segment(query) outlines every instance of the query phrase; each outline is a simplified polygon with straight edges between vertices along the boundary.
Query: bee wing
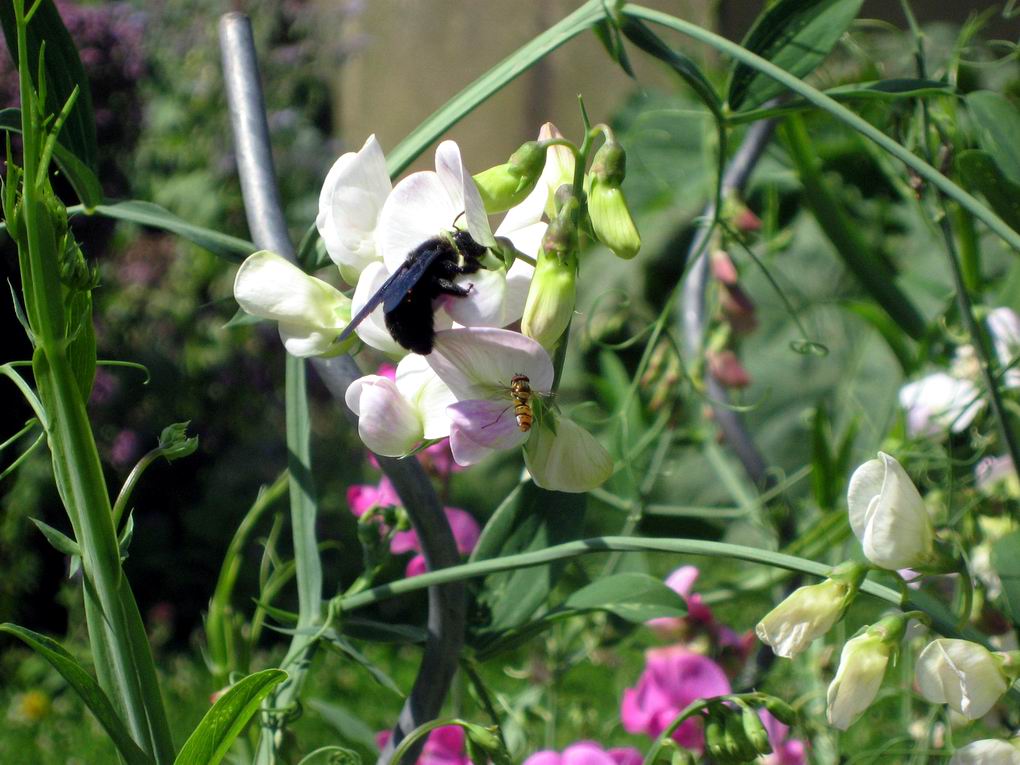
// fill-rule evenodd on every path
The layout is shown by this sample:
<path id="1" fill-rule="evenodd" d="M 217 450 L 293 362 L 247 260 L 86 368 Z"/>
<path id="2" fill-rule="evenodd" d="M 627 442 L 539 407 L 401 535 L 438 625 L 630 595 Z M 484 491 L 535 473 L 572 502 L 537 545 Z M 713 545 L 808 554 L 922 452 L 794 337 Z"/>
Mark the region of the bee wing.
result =
<path id="1" fill-rule="evenodd" d="M 423 276 L 430 265 L 443 254 L 444 248 L 439 242 L 426 249 L 419 248 L 415 250 L 379 291 L 373 300 L 381 293 L 384 300 L 384 312 L 389 313 L 403 300 L 408 291 L 412 289 Z"/>
<path id="2" fill-rule="evenodd" d="M 384 311 L 388 313 L 394 309 L 422 276 L 427 268 L 442 253 L 441 249 L 433 247 L 423 252 L 413 259 L 409 256 L 394 273 L 390 275 L 343 330 L 337 339 L 338 343 L 347 339 L 354 331 L 372 312 L 379 304 L 384 302 Z"/>

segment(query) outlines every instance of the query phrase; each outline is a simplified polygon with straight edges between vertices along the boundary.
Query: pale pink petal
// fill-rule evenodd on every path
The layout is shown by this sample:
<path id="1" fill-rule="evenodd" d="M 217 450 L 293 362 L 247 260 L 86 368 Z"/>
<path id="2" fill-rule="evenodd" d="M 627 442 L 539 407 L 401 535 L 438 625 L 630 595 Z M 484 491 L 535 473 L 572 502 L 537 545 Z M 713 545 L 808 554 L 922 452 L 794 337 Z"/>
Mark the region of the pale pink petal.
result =
<path id="1" fill-rule="evenodd" d="M 966 429 L 985 405 L 977 387 L 971 381 L 951 376 L 945 373 L 936 373 L 901 387 L 899 394 L 899 403 L 906 411 L 907 432 L 911 437 L 943 435 L 947 430 L 957 433 Z"/>
<path id="2" fill-rule="evenodd" d="M 453 424 L 462 433 L 470 434 L 471 439 L 477 443 L 490 449 L 508 449 L 517 447 L 528 439 L 528 433 L 521 432 L 517 425 L 512 406 L 507 402 L 484 400 L 465 400 L 454 403 L 447 408 L 447 413 Z"/>
<path id="3" fill-rule="evenodd" d="M 346 391 L 345 400 L 349 408 L 359 415 L 359 435 L 367 447 L 376 453 L 386 456 L 399 457 L 409 452 L 423 438 L 422 425 L 417 412 L 400 394 L 393 382 L 380 376 L 370 375 L 354 381 Z"/>
<path id="4" fill-rule="evenodd" d="M 444 141 L 437 147 L 436 158 L 436 171 L 453 203 L 464 212 L 465 227 L 477 243 L 487 247 L 495 246 L 495 242 L 480 194 L 471 176 L 464 167 L 459 148 L 454 141 Z"/>
<path id="5" fill-rule="evenodd" d="M 553 366 L 548 354 L 538 342 L 519 333 L 496 328 L 473 327 L 453 329 L 437 333 L 433 353 L 427 357 L 432 367 L 460 400 L 486 398 L 508 388 L 514 374 L 523 374 L 529 378 L 531 389 L 537 392 L 549 392 L 553 382 Z M 508 392 L 501 398 L 509 402 Z"/>
<path id="6" fill-rule="evenodd" d="M 452 229 L 462 209 L 450 196 L 436 172 L 427 172 L 412 173 L 397 184 L 387 199 L 380 214 L 376 238 L 378 248 L 390 273 L 396 271 L 404 262 L 409 254 L 426 241 Z"/>
<path id="7" fill-rule="evenodd" d="M 507 287 L 506 273 L 502 270 L 487 270 L 483 269 L 475 273 L 459 275 L 454 281 L 460 286 L 470 290 L 468 295 L 463 297 L 448 296 L 443 304 L 446 311 L 454 321 L 463 326 L 500 327 L 508 323 L 504 318 Z"/>
<path id="8" fill-rule="evenodd" d="M 382 303 L 355 329 L 357 334 L 367 345 L 389 354 L 405 354 L 406 350 L 393 340 L 386 326 Z M 389 276 L 384 263 L 379 260 L 368 265 L 362 272 L 354 291 L 351 308 L 352 316 L 356 315 L 361 309 L 378 290 Z"/>
<path id="9" fill-rule="evenodd" d="M 424 438 L 436 439 L 448 437 L 450 431 L 450 422 L 446 409 L 457 400 L 455 396 L 430 367 L 425 357 L 415 354 L 408 354 L 398 365 L 396 377 L 397 388 L 418 412 L 422 422 Z"/>

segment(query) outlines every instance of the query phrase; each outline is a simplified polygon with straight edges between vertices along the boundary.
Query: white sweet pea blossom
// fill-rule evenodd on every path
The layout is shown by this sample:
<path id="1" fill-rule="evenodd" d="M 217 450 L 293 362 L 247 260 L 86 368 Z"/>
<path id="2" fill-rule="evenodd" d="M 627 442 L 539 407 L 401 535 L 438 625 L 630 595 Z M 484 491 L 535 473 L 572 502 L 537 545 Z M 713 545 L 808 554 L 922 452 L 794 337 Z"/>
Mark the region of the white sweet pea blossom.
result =
<path id="1" fill-rule="evenodd" d="M 304 357 L 321 355 L 343 349 L 332 347 L 332 343 L 349 322 L 351 317 L 351 301 L 329 284 L 305 273 L 298 267 L 280 256 L 267 251 L 259 251 L 248 257 L 241 265 L 235 277 L 233 292 L 238 304 L 245 312 L 260 318 L 277 321 L 280 335 L 287 351 L 294 356 Z"/>
<path id="2" fill-rule="evenodd" d="M 862 464 L 851 477 L 848 489 L 849 524 L 861 543 L 867 559 L 876 565 L 891 570 L 922 567 L 933 562 L 935 537 L 932 522 L 923 501 L 916 488 L 899 463 L 887 454 L 880 452 L 878 458 Z"/>
<path id="3" fill-rule="evenodd" d="M 905 385 L 899 391 L 899 401 L 906 413 L 907 432 L 911 437 L 924 436 L 930 437 L 942 435 L 949 431 L 956 433 L 962 432 L 971 424 L 988 402 L 979 384 L 980 370 L 976 354 L 971 345 L 960 346 L 949 373 L 937 372 Z M 1000 365 L 1007 369 L 1020 355 L 1020 316 L 1010 308 L 1000 307 L 988 312 L 987 327 Z M 1020 388 L 1020 368 L 1014 366 L 1006 371 L 1002 378 L 1002 384 L 1007 388 Z"/>
<path id="4" fill-rule="evenodd" d="M 896 650 L 904 632 L 905 620 L 900 615 L 887 618 L 848 641 L 843 647 L 837 672 L 827 691 L 827 718 L 830 724 L 841 730 L 848 729 L 873 702 L 880 688 L 890 658 Z"/>
<path id="5" fill-rule="evenodd" d="M 950 759 L 948 765 L 1020 765 L 1020 751 L 1011 743 L 1006 741 L 990 739 L 986 739 L 973 742 L 957 750 Z"/>
<path id="6" fill-rule="evenodd" d="M 328 173 L 321 190 L 316 225 L 331 259 L 346 275 L 357 276 L 371 263 L 381 259 L 376 246 L 376 229 L 380 211 L 392 188 L 382 150 L 375 136 L 371 134 L 360 151 L 346 153 L 337 160 Z"/>
<path id="7" fill-rule="evenodd" d="M 446 414 L 447 407 L 455 401 L 453 394 L 433 372 L 423 357 L 415 354 L 409 354 L 398 364 L 394 381 L 380 375 L 368 375 L 355 380 L 346 391 L 345 400 L 349 408 L 359 416 L 359 435 L 368 448 L 380 455 L 394 457 L 404 456 L 424 439 L 439 439 L 450 435 L 450 421 Z"/>
<path id="8" fill-rule="evenodd" d="M 755 633 L 761 641 L 772 647 L 774 653 L 780 657 L 792 658 L 805 650 L 811 642 L 828 632 L 835 623 L 840 620 L 855 595 L 865 572 L 856 570 L 849 578 L 830 578 L 821 583 L 798 588 L 761 620 L 755 627 Z"/>
<path id="9" fill-rule="evenodd" d="M 526 461 L 535 483 L 545 489 L 574 492 L 587 491 L 602 483 L 612 473 L 612 459 L 601 445 L 581 427 L 562 416 L 556 417 L 555 434 L 537 420 L 528 432 L 521 431 L 517 424 L 510 392 L 510 381 L 516 375 L 527 375 L 534 400 L 551 391 L 554 377 L 553 366 L 548 354 L 536 341 L 519 333 L 497 328 L 465 327 L 437 333 L 433 352 L 425 358 L 440 379 L 449 387 L 457 401 L 446 409 L 451 421 L 450 444 L 455 461 L 462 465 L 472 465 L 497 450 L 515 448 L 527 442 Z"/>
<path id="10" fill-rule="evenodd" d="M 977 643 L 956 639 L 937 639 L 930 643 L 919 655 L 916 666 L 916 680 L 922 696 L 931 703 L 946 703 L 952 709 L 972 720 L 984 717 L 1008 688 L 1007 676 L 1004 670 L 1005 655 L 991 653 Z"/>

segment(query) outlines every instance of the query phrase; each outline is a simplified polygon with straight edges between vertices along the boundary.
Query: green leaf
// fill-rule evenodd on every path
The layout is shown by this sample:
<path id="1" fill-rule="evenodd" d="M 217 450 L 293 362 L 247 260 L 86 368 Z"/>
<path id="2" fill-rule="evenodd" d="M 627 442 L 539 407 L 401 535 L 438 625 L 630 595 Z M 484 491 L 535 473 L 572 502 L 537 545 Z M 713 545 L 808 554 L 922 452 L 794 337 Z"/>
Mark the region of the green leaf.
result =
<path id="1" fill-rule="evenodd" d="M 960 153 L 957 159 L 957 167 L 963 181 L 969 188 L 982 194 L 996 213 L 1010 226 L 1020 232 L 1020 184 L 1007 177 L 990 153 L 980 150 L 967 150 Z"/>
<path id="2" fill-rule="evenodd" d="M 81 556 L 81 550 L 77 542 L 61 532 L 38 519 L 34 518 L 29 518 L 33 523 L 46 538 L 50 545 L 63 554 L 70 556 Z"/>
<path id="3" fill-rule="evenodd" d="M 0 630 L 20 639 L 50 663 L 75 691 L 96 718 L 128 765 L 152 765 L 152 761 L 136 744 L 109 699 L 92 676 L 82 668 L 75 658 L 56 642 L 47 637 L 10 623 L 0 625 Z"/>
<path id="4" fill-rule="evenodd" d="M 659 617 L 682 617 L 688 615 L 685 600 L 658 578 L 639 573 L 620 573 L 597 580 L 575 592 L 562 603 L 563 608 L 580 611 L 591 610 L 607 611 L 629 622 L 640 623 Z"/>
<path id="5" fill-rule="evenodd" d="M 759 16 L 742 43 L 743 47 L 799 78 L 803 78 L 815 69 L 829 54 L 860 10 L 864 0 L 781 0 L 771 5 Z M 729 83 L 727 101 L 731 109 L 756 107 L 785 91 L 784 86 L 744 63 L 739 63 L 734 67 Z"/>
<path id="6" fill-rule="evenodd" d="M 58 114 L 76 87 L 80 92 L 59 136 L 59 142 L 91 170 L 97 169 L 97 146 L 95 122 L 88 80 L 74 44 L 52 0 L 42 0 L 27 27 L 27 46 L 32 80 L 38 89 L 38 65 L 41 47 L 45 43 L 46 114 Z M 0 6 L 0 22 L 16 69 L 18 65 L 16 20 L 13 2 L 2 2 Z"/>
<path id="7" fill-rule="evenodd" d="M 248 241 L 212 230 L 190 224 L 159 205 L 139 200 L 131 200 L 97 205 L 94 210 L 93 214 L 155 228 L 175 234 L 229 261 L 239 262 L 256 250 L 255 246 Z M 77 211 L 72 208 L 69 212 Z"/>
<path id="8" fill-rule="evenodd" d="M 908 376 L 914 372 L 917 366 L 916 355 L 913 350 L 909 338 L 905 336 L 899 326 L 882 308 L 875 304 L 861 301 L 847 301 L 844 305 L 853 313 L 857 315 L 878 332 L 896 358 L 903 372 L 904 376 Z"/>
<path id="9" fill-rule="evenodd" d="M 586 506 L 586 495 L 548 491 L 537 487 L 529 481 L 516 488 L 490 518 L 471 557 L 475 561 L 540 550 L 559 543 L 577 539 L 581 534 Z M 484 638 L 522 624 L 545 603 L 562 570 L 563 563 L 547 565 L 492 574 L 485 579 L 476 599 L 489 614 L 487 623 L 475 633 Z"/>
<path id="10" fill-rule="evenodd" d="M 378 747 L 375 737 L 375 731 L 347 708 L 339 704 L 326 702 L 318 699 L 309 699 L 309 706 L 323 717 L 325 721 L 333 727 L 342 738 L 349 742 L 359 744 L 370 751 L 377 751 Z"/>
<path id="11" fill-rule="evenodd" d="M 248 676 L 232 686 L 209 710 L 187 740 L 174 761 L 174 765 L 218 765 L 227 753 L 234 740 L 241 732 L 258 709 L 263 699 L 279 684 L 287 678 L 287 673 L 278 669 L 268 669 Z"/>
<path id="12" fill-rule="evenodd" d="M 717 118 L 721 118 L 722 114 L 720 98 L 711 84 L 694 61 L 669 47 L 642 22 L 631 17 L 625 17 L 622 26 L 622 30 L 629 40 L 650 55 L 666 63 L 686 82 Z"/>
<path id="13" fill-rule="evenodd" d="M 621 38 L 619 28 L 607 19 L 603 19 L 593 26 L 593 30 L 596 36 L 602 44 L 610 58 L 631 78 L 636 79 L 636 76 L 631 65 Z"/>
<path id="14" fill-rule="evenodd" d="M 363 654 L 347 639 L 332 630 L 328 630 L 323 636 L 326 644 L 350 658 L 366 670 L 375 682 L 389 690 L 401 698 L 405 697 L 404 693 L 391 677 Z"/>
<path id="15" fill-rule="evenodd" d="M 1001 580 L 1003 597 L 1009 614 L 1014 625 L 1020 625 L 1020 556 L 1015 555 L 1020 546 L 1020 531 L 1015 531 L 1000 538 L 992 545 L 991 558 L 992 565 Z"/>
<path id="16" fill-rule="evenodd" d="M 1020 113 L 1004 95 L 989 91 L 977 91 L 967 95 L 965 101 L 973 120 L 975 136 L 981 149 L 989 153 L 992 159 L 1005 176 L 1015 184 L 1020 184 L 1020 146 L 1017 141 L 1017 137 L 1020 133 Z"/>
<path id="17" fill-rule="evenodd" d="M 92 209 L 103 201 L 103 192 L 99 181 L 92 169 L 67 148 L 58 142 L 54 147 L 53 158 L 72 186 L 79 199 L 87 209 Z M 22 128 L 20 108 L 7 108 L 0 110 L 0 129 L 20 133 Z"/>

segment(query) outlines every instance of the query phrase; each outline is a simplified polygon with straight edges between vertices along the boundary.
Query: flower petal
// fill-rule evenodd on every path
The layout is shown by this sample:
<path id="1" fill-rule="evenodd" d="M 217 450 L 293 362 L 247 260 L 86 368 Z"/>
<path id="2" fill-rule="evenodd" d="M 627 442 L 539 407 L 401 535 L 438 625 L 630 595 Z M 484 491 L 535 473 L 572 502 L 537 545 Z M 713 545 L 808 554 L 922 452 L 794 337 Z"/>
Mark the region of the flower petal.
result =
<path id="1" fill-rule="evenodd" d="M 931 642 L 920 654 L 916 664 L 916 681 L 923 697 L 933 703 L 946 703 L 954 710 L 973 720 L 984 717 L 1008 688 L 997 659 L 983 647 L 970 641 L 957 639 L 938 639 Z"/>
<path id="2" fill-rule="evenodd" d="M 602 484 L 613 473 L 613 459 L 601 444 L 585 429 L 565 417 L 558 417 L 556 424 L 556 433 L 545 427 L 535 428 L 525 453 L 525 463 L 536 485 L 549 490 L 578 493 L 589 491 Z"/>
<path id="3" fill-rule="evenodd" d="M 396 385 L 402 396 L 417 410 L 422 422 L 424 437 L 428 439 L 444 438 L 450 434 L 450 420 L 445 410 L 456 401 L 455 396 L 430 367 L 425 357 L 415 354 L 408 354 L 398 365 L 396 375 Z"/>
<path id="4" fill-rule="evenodd" d="M 376 238 L 378 249 L 383 258 L 390 273 L 396 271 L 404 262 L 410 253 L 426 241 L 453 228 L 457 218 L 464 211 L 458 201 L 451 198 L 440 177 L 434 172 L 425 171 L 411 174 L 397 184 L 387 199 L 380 213 Z"/>
<path id="5" fill-rule="evenodd" d="M 359 415 L 359 435 L 367 447 L 378 454 L 385 456 L 399 457 L 408 453 L 423 437 L 422 424 L 414 407 L 401 396 L 394 382 L 376 375 L 369 375 L 354 381 L 345 392 L 345 400 L 349 408 Z"/>
<path id="6" fill-rule="evenodd" d="M 377 258 L 374 236 L 379 213 L 391 189 L 391 185 L 382 150 L 375 136 L 371 134 L 360 151 L 347 153 L 337 160 L 327 175 L 320 194 L 316 225 L 332 260 L 338 265 L 348 266 L 359 272 Z"/>
<path id="7" fill-rule="evenodd" d="M 487 400 L 464 400 L 455 403 L 446 408 L 451 421 L 451 447 L 456 461 L 462 465 L 472 464 L 485 456 L 492 450 L 515 448 L 528 439 L 528 433 L 521 432 L 516 423 L 510 403 Z M 462 458 L 471 460 L 466 463 Z"/>
<path id="8" fill-rule="evenodd" d="M 356 333 L 367 345 L 389 354 L 403 354 L 407 352 L 391 336 L 385 325 L 383 308 L 381 304 L 355 328 Z M 362 272 L 354 292 L 351 309 L 352 315 L 356 315 L 388 278 L 386 267 L 380 260 L 368 265 Z"/>
<path id="9" fill-rule="evenodd" d="M 239 268 L 234 281 L 234 296 L 241 308 L 254 316 L 324 329 L 342 330 L 350 320 L 350 301 L 330 284 L 305 273 L 298 267 L 277 254 L 267 251 L 259 251 L 248 257 Z"/>
<path id="10" fill-rule="evenodd" d="M 453 329 L 437 333 L 433 352 L 427 358 L 431 366 L 460 400 L 487 398 L 498 392 L 500 387 L 508 388 L 512 377 L 516 374 L 526 375 L 534 392 L 546 392 L 551 390 L 554 375 L 552 363 L 547 352 L 535 341 L 519 333 L 497 328 L 472 327 Z M 509 401 L 508 390 L 504 399 Z"/>
<path id="11" fill-rule="evenodd" d="M 287 352 L 293 356 L 300 358 L 319 356 L 325 354 L 331 350 L 338 333 L 334 330 L 323 331 L 305 324 L 280 321 L 278 325 L 279 334 Z"/>
<path id="12" fill-rule="evenodd" d="M 956 433 L 962 432 L 969 426 L 985 404 L 977 388 L 971 381 L 954 377 L 945 373 L 936 373 L 901 387 L 899 394 L 900 405 L 906 410 L 907 430 L 910 437 L 942 435 L 947 428 Z"/>
<path id="13" fill-rule="evenodd" d="M 444 141 L 436 149 L 436 171 L 454 204 L 463 211 L 467 230 L 476 242 L 486 247 L 496 246 L 481 196 L 471 176 L 464 167 L 458 145 L 452 141 Z"/>
<path id="14" fill-rule="evenodd" d="M 505 271 L 483 269 L 475 273 L 460 275 L 454 280 L 457 284 L 470 290 L 468 295 L 461 297 L 450 297 L 443 301 L 444 308 L 454 321 L 463 326 L 478 326 L 501 327 L 507 323 L 504 319 L 507 284 Z"/>

